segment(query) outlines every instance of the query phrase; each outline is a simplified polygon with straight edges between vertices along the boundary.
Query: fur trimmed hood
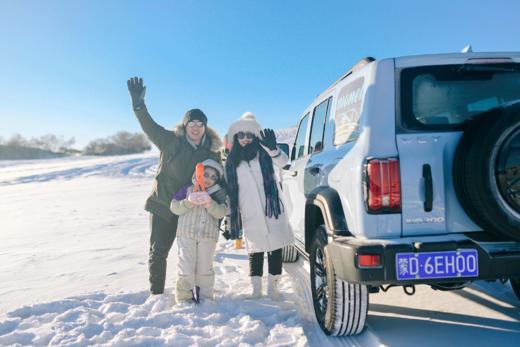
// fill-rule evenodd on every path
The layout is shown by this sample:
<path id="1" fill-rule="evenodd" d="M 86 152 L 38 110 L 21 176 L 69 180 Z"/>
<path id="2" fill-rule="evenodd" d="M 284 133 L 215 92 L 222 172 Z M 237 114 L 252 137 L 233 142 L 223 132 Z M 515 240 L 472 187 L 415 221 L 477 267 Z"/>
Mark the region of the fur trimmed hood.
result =
<path id="1" fill-rule="evenodd" d="M 217 152 L 223 149 L 223 143 L 220 137 L 215 130 L 209 127 L 206 127 L 205 134 L 210 141 L 211 141 L 211 145 L 210 150 L 213 152 Z M 179 124 L 175 127 L 174 132 L 177 136 L 182 137 L 186 136 L 185 135 L 185 130 L 183 124 Z"/>

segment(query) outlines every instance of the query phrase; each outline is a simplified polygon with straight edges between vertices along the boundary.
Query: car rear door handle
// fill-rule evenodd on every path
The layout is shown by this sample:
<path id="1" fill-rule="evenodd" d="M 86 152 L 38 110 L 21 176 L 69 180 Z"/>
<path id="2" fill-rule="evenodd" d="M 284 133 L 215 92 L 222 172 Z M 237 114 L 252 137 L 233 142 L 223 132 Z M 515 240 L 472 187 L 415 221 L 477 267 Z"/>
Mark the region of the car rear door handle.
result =
<path id="1" fill-rule="evenodd" d="M 294 170 L 296 171 L 292 171 L 291 174 L 291 176 L 295 177 L 296 175 L 297 177 L 298 171 Z"/>
<path id="2" fill-rule="evenodd" d="M 424 164 L 423 167 L 423 175 L 425 191 L 424 211 L 428 212 L 432 211 L 433 203 L 433 182 L 432 177 L 431 166 L 428 164 Z"/>

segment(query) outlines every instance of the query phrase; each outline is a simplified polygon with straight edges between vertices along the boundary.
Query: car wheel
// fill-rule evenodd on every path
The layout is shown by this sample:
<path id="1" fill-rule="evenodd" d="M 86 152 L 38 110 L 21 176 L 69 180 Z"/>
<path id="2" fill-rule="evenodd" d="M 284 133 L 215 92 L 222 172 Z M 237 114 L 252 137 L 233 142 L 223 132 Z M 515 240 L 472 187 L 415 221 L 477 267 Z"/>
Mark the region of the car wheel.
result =
<path id="1" fill-rule="evenodd" d="M 490 232 L 501 238 L 516 240 L 520 241 L 520 102 L 508 106 L 496 108 L 483 113 L 468 125 L 459 143 L 454 157 L 453 172 L 456 193 L 462 206 L 468 215 L 486 231 Z"/>
<path id="2" fill-rule="evenodd" d="M 327 335 L 338 336 L 354 335 L 358 334 L 363 330 L 367 316 L 368 306 L 368 293 L 367 286 L 355 283 L 350 283 L 337 278 L 332 260 L 328 253 L 326 245 L 327 243 L 325 226 L 321 225 L 316 231 L 310 252 L 310 271 L 311 289 L 315 313 L 320 326 Z"/>
<path id="3" fill-rule="evenodd" d="M 291 246 L 286 246 L 282 248 L 282 261 L 286 263 L 293 263 L 297 261 L 299 256 L 297 249 L 294 246 L 290 245 Z"/>

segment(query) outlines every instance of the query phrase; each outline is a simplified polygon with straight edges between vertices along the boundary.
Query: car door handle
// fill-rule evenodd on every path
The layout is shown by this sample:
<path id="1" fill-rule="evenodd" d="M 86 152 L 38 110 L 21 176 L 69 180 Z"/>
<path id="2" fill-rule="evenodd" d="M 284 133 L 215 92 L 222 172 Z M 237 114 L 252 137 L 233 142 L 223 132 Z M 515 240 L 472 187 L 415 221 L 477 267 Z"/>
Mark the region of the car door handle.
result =
<path id="1" fill-rule="evenodd" d="M 433 182 L 432 177 L 431 166 L 428 164 L 424 164 L 423 167 L 423 175 L 425 192 L 424 211 L 429 212 L 433 211 L 432 210 L 433 204 Z"/>
<path id="2" fill-rule="evenodd" d="M 298 171 L 294 170 L 296 171 L 292 171 L 291 174 L 291 176 L 295 177 L 296 175 L 297 177 Z"/>
<path id="3" fill-rule="evenodd" d="M 316 166 L 314 167 L 309 168 L 309 173 L 314 176 L 318 174 L 319 174 L 320 170 L 320 168 Z"/>

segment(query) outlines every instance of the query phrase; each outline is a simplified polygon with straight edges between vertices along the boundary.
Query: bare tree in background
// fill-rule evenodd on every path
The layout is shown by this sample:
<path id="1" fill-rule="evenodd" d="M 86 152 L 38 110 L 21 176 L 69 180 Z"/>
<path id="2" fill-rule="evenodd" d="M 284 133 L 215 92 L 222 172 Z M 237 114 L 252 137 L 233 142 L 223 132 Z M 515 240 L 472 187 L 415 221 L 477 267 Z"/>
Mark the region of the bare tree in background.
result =
<path id="1" fill-rule="evenodd" d="M 122 131 L 106 138 L 98 139 L 90 142 L 84 149 L 83 153 L 89 155 L 118 155 L 125 154 L 140 153 L 151 149 L 151 144 L 143 133 L 133 133 Z M 16 158 L 21 151 L 30 148 L 38 149 L 58 155 L 67 155 L 79 153 L 70 147 L 76 142 L 74 137 L 66 139 L 62 136 L 57 136 L 53 134 L 47 134 L 40 137 L 33 137 L 29 140 L 25 139 L 21 134 L 14 134 L 5 142 L 0 136 L 0 144 L 7 148 L 2 148 L 3 154 L 8 153 L 12 154 L 10 157 Z M 29 158 L 30 154 L 24 154 L 24 158 Z M 41 156 L 41 154 L 34 154 L 35 157 Z"/>
<path id="2" fill-rule="evenodd" d="M 53 152 L 66 152 L 75 142 L 74 136 L 67 140 L 62 136 L 57 136 L 53 134 L 48 134 L 42 136 L 38 138 L 32 138 L 29 142 L 29 147 L 37 148 Z"/>
<path id="3" fill-rule="evenodd" d="M 28 141 L 23 137 L 19 134 L 13 134 L 9 140 L 6 143 L 7 146 L 11 146 L 26 147 L 28 146 Z"/>
<path id="4" fill-rule="evenodd" d="M 125 154 L 140 153 L 151 149 L 150 141 L 141 133 L 130 133 L 125 131 L 121 131 L 107 138 L 97 139 L 90 142 L 85 148 L 83 152 L 87 155 L 118 155 Z"/>
<path id="5" fill-rule="evenodd" d="M 33 137 L 29 140 L 25 139 L 22 135 L 18 134 L 13 134 L 6 142 L 0 136 L 0 144 L 4 144 L 11 147 L 22 147 L 35 148 L 56 153 L 63 153 L 68 151 L 75 142 L 74 136 L 67 140 L 62 136 L 57 136 L 53 134 L 48 134 L 37 138 Z"/>

